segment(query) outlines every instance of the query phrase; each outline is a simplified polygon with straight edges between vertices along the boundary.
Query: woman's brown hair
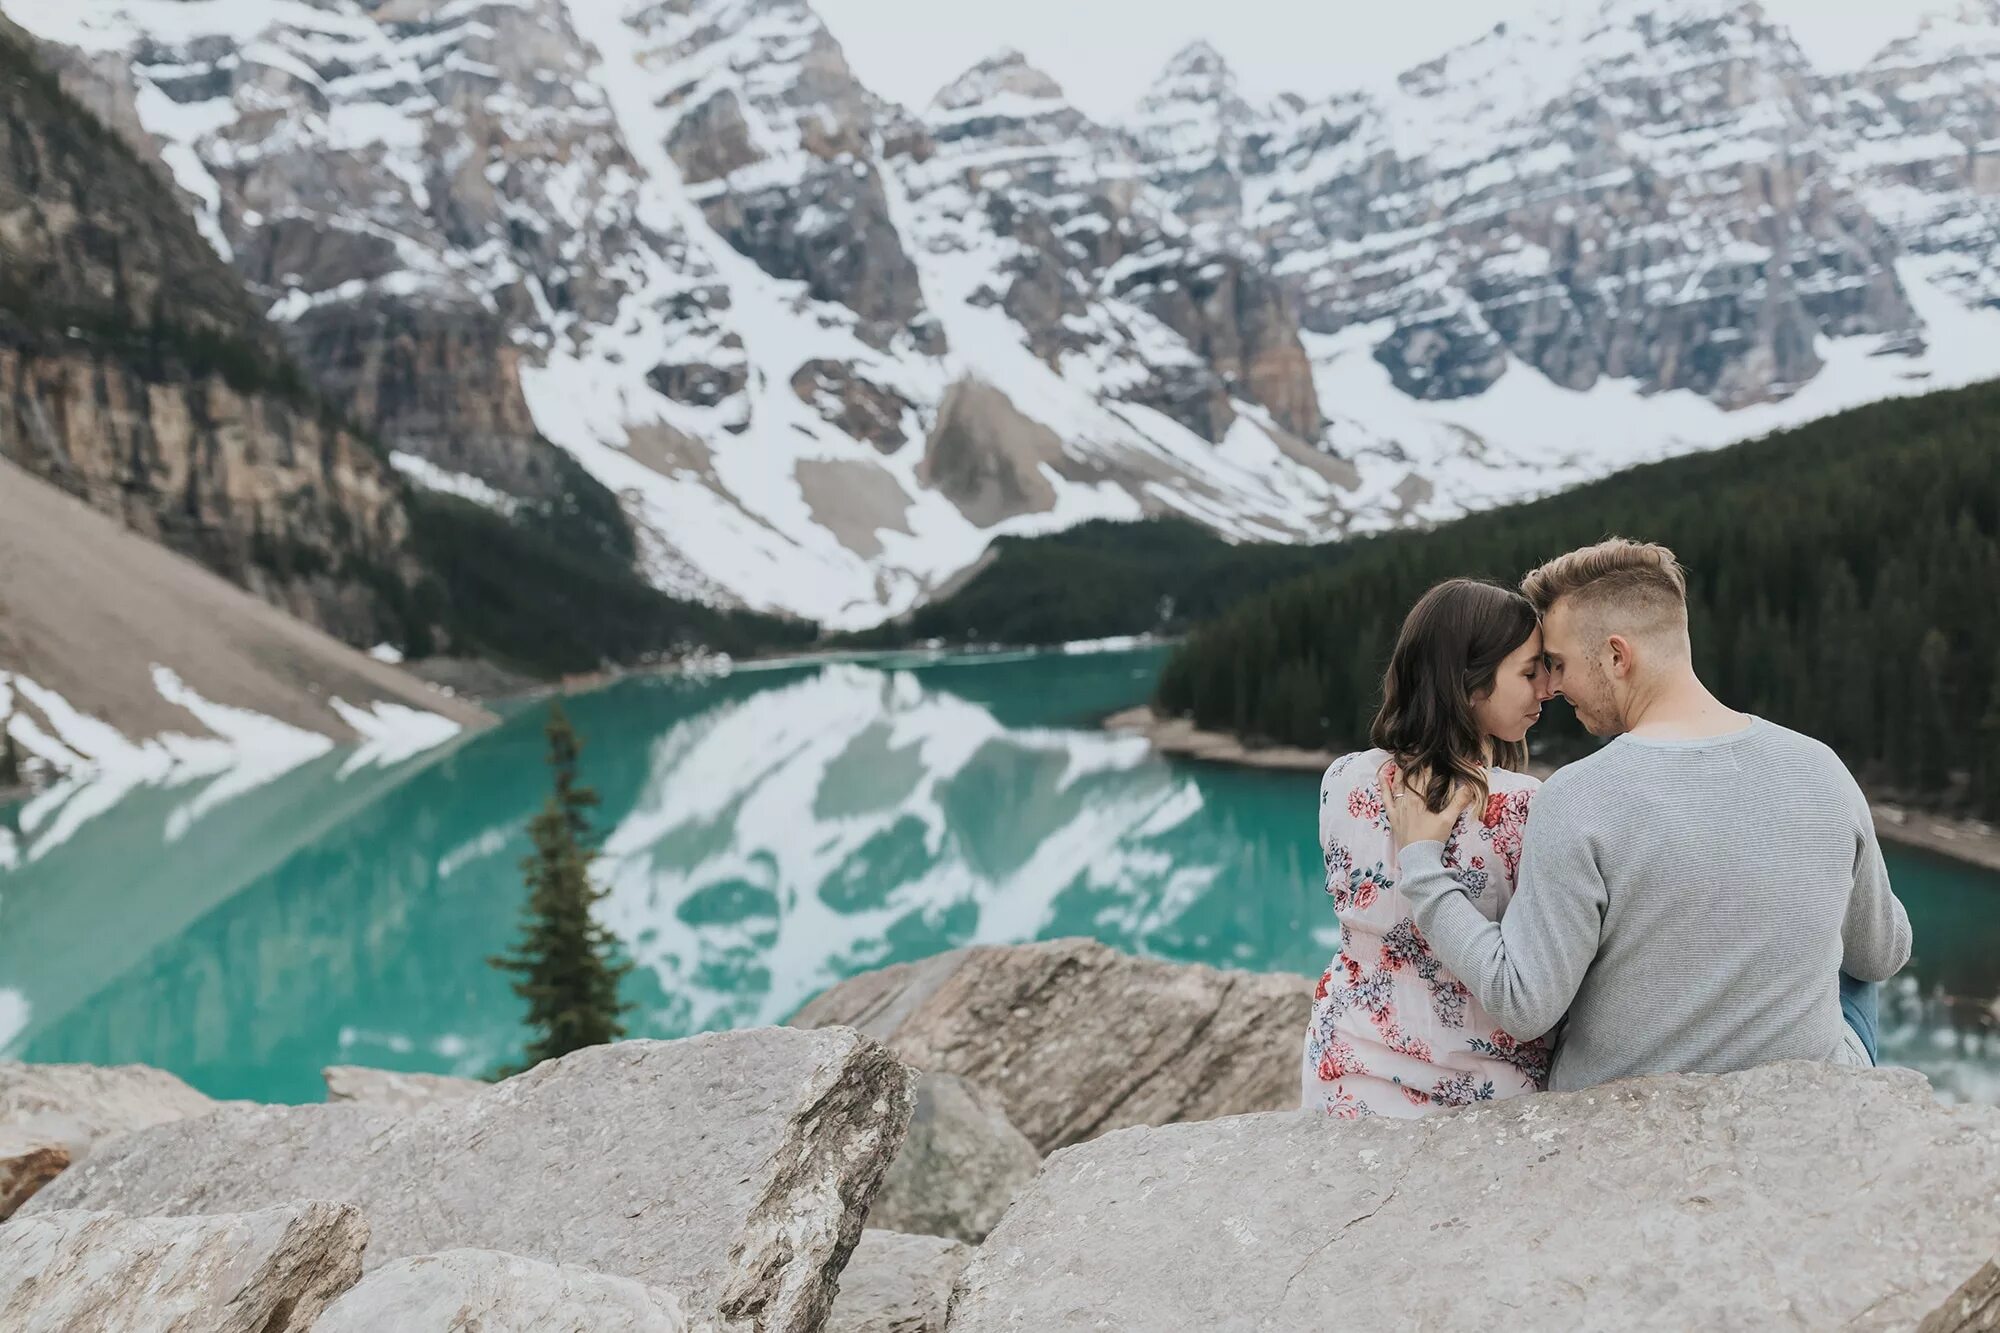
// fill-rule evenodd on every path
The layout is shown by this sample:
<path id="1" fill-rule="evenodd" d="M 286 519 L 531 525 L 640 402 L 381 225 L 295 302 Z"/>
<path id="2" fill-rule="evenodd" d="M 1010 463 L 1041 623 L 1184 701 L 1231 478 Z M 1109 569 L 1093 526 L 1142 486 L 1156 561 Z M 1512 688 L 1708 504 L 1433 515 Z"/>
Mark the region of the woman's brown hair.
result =
<path id="1" fill-rule="evenodd" d="M 1491 747 L 1493 765 L 1518 771 L 1527 765 L 1525 742 L 1504 742 L 1481 734 L 1473 714 L 1473 695 L 1493 688 L 1499 666 L 1538 628 L 1534 607 L 1520 594 L 1493 583 L 1459 577 L 1434 586 L 1417 601 L 1404 620 L 1384 678 L 1383 702 L 1370 730 L 1372 743 L 1390 754 L 1402 776 L 1421 779 L 1424 802 L 1434 813 L 1444 810 L 1457 783 L 1470 783 L 1483 805 L 1489 790 L 1483 771 Z"/>

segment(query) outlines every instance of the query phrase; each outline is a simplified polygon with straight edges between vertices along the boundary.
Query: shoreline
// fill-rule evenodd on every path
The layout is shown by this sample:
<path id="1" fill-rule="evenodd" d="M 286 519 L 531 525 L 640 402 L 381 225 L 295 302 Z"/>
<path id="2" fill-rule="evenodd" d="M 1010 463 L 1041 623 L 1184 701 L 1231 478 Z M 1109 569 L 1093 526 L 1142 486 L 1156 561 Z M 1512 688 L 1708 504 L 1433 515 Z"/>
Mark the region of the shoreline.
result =
<path id="1" fill-rule="evenodd" d="M 1169 645 L 1177 641 L 1167 636 L 1135 635 L 1031 645 L 997 644 L 961 645 L 927 643 L 891 648 L 812 648 L 781 651 L 733 658 L 723 654 L 610 668 L 547 680 L 520 678 L 490 692 L 457 691 L 459 695 L 482 703 L 530 702 L 557 694 L 565 696 L 595 692 L 634 679 L 722 677 L 735 673 L 828 663 L 871 663 L 884 660 L 913 659 L 927 664 L 955 660 L 1003 660 L 1045 655 L 1078 656 L 1135 651 Z M 418 659 L 402 668 L 434 685 L 440 682 L 417 668 L 446 659 Z"/>
<path id="2" fill-rule="evenodd" d="M 1158 753 L 1177 758 L 1273 771 L 1321 772 L 1338 756 L 1335 752 L 1294 747 L 1250 747 L 1234 734 L 1202 730 L 1186 719 L 1161 718 L 1145 705 L 1111 714 L 1101 723 L 1107 731 L 1144 737 Z M 1879 839 L 1906 848 L 1928 852 L 1978 869 L 2000 872 L 2000 830 L 1984 821 L 1940 815 L 1870 794 L 1869 800 Z"/>

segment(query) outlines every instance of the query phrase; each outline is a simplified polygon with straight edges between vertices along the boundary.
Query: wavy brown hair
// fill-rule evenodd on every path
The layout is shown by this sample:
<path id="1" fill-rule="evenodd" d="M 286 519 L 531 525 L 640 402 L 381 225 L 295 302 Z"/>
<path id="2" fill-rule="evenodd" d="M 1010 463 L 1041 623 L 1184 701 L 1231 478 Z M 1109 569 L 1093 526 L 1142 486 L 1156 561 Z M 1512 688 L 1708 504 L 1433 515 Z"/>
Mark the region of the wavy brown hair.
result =
<path id="1" fill-rule="evenodd" d="M 1500 664 L 1537 630 L 1538 619 L 1532 604 L 1519 593 L 1493 583 L 1460 577 L 1435 585 L 1416 602 L 1404 620 L 1384 678 L 1382 705 L 1371 727 L 1371 743 L 1389 753 L 1401 774 L 1422 777 L 1421 794 L 1431 812 L 1444 810 L 1457 783 L 1470 783 L 1482 804 L 1489 793 L 1483 772 L 1490 748 L 1495 767 L 1525 769 L 1528 751 L 1524 742 L 1503 742 L 1481 734 L 1473 715 L 1473 695 L 1493 687 Z"/>

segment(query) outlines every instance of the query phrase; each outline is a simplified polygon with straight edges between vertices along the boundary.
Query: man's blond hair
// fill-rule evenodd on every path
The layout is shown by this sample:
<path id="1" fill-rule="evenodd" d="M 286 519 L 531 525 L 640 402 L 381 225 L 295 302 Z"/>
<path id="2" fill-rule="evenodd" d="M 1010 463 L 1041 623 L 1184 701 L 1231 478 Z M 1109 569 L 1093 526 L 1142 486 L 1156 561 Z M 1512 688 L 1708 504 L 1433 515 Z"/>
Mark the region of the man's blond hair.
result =
<path id="1" fill-rule="evenodd" d="M 1559 600 L 1569 600 L 1575 611 L 1610 633 L 1651 633 L 1687 629 L 1687 583 L 1685 573 L 1672 551 L 1663 545 L 1613 537 L 1555 558 L 1526 575 L 1520 589 L 1541 617 Z"/>

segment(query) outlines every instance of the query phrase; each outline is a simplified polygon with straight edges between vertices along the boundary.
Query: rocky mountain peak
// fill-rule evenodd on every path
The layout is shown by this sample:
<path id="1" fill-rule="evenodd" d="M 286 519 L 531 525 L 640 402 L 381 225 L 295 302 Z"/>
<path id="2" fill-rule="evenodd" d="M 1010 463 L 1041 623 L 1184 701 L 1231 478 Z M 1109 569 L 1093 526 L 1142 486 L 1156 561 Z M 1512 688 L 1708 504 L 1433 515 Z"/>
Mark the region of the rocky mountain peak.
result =
<path id="1" fill-rule="evenodd" d="M 2000 0 L 1960 0 L 1925 11 L 1912 33 L 1887 45 L 1869 64 L 1875 68 L 2000 58 Z"/>
<path id="2" fill-rule="evenodd" d="M 1233 67 L 1212 44 L 1204 40 L 1192 43 L 1171 58 L 1139 104 L 1135 126 L 1142 127 L 1164 121 L 1201 119 L 1234 129 L 1253 119 L 1255 112 L 1241 94 L 1239 82 Z"/>
<path id="3" fill-rule="evenodd" d="M 1057 81 L 1031 64 L 1021 50 L 1006 48 L 981 61 L 940 90 L 932 102 L 933 110 L 947 113 L 961 112 L 1009 98 L 1030 102 L 1064 102 L 1066 94 Z"/>
<path id="4" fill-rule="evenodd" d="M 1243 135 L 1257 115 L 1240 94 L 1236 75 L 1222 54 L 1208 41 L 1195 41 L 1172 57 L 1125 127 L 1150 180 L 1169 196 L 1174 212 L 1192 226 L 1225 232 L 1242 211 L 1241 164 Z"/>
<path id="5" fill-rule="evenodd" d="M 1181 48 L 1168 62 L 1153 86 L 1153 95 L 1189 93 L 1195 96 L 1215 97 L 1234 94 L 1237 86 L 1235 73 L 1224 55 L 1207 39 L 1198 39 Z"/>
<path id="6" fill-rule="evenodd" d="M 1678 81 L 1694 79 L 1690 94 L 1706 98 L 1716 91 L 1733 106 L 1764 97 L 1774 82 L 1786 81 L 1800 93 L 1811 74 L 1809 63 L 1784 28 L 1772 24 L 1753 0 L 1567 0 L 1516 21 L 1498 24 L 1486 33 L 1400 75 L 1396 87 L 1415 104 L 1390 105 L 1391 119 L 1408 121 L 1419 142 L 1530 124 L 1540 120 L 1549 105 L 1593 98 L 1606 89 L 1639 80 L 1672 91 Z M 1681 115 L 1690 99 L 1669 95 L 1628 107 L 1634 117 L 1659 119 Z"/>

